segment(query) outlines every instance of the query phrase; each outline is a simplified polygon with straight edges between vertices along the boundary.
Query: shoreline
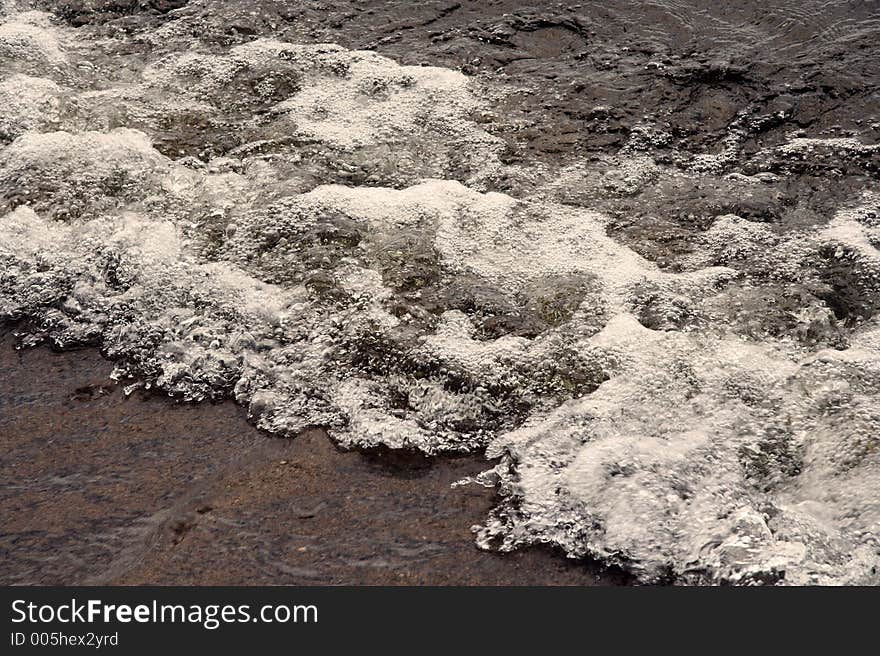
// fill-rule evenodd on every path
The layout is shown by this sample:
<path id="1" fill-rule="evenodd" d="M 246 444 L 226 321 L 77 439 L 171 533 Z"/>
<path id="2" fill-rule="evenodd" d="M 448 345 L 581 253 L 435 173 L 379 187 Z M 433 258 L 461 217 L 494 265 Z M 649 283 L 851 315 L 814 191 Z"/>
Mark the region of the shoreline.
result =
<path id="1" fill-rule="evenodd" d="M 4 554 L 0 574 L 3 584 L 299 585 L 342 584 L 385 585 L 608 585 L 628 583 L 627 575 L 594 562 L 569 560 L 559 551 L 537 547 L 506 554 L 480 551 L 469 528 L 483 520 L 493 504 L 494 491 L 474 486 L 452 488 L 450 483 L 487 468 L 481 457 L 389 459 L 338 448 L 322 430 L 312 430 L 293 440 L 268 436 L 247 423 L 243 410 L 232 402 L 184 404 L 156 395 L 136 393 L 127 398 L 108 376 L 112 366 L 94 347 L 57 352 L 43 346 L 16 352 L 10 328 L 0 329 L 0 437 L 3 441 L 1 511 L 7 521 L 0 548 Z"/>

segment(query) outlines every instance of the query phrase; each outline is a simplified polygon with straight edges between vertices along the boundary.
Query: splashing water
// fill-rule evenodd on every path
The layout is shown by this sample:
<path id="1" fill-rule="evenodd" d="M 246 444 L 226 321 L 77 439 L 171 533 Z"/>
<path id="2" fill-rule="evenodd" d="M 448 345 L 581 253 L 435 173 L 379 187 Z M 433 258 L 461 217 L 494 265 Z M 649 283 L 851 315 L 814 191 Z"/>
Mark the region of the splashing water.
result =
<path id="1" fill-rule="evenodd" d="M 739 170 L 739 126 L 722 151 L 662 164 L 644 150 L 658 135 L 635 131 L 626 147 L 608 160 L 575 162 L 560 168 L 505 164 L 503 143 L 478 120 L 505 92 L 446 68 L 401 66 L 372 52 L 260 39 L 222 52 L 160 51 L 123 72 L 101 62 L 108 43 L 56 25 L 46 14 L 7 10 L 0 32 L 0 320 L 19 320 L 23 343 L 95 344 L 117 362 L 115 378 L 191 401 L 234 396 L 259 428 L 290 437 L 310 426 L 325 426 L 341 444 L 446 453 L 482 450 L 500 462 L 478 480 L 499 487 L 503 499 L 477 534 L 479 545 L 507 550 L 536 542 L 557 545 L 573 556 L 595 556 L 625 566 L 646 581 L 766 583 L 880 583 L 880 328 L 875 317 L 880 297 L 880 191 L 874 182 L 841 206 L 828 224 L 781 231 L 734 213 L 717 216 L 674 270 L 651 261 L 615 238 L 598 198 L 610 188 L 623 195 L 698 180 L 747 196 L 776 184 L 806 159 L 876 166 L 880 149 L 853 139 L 798 138 L 759 150 Z M 492 189 L 501 180 L 517 182 L 504 194 Z"/>

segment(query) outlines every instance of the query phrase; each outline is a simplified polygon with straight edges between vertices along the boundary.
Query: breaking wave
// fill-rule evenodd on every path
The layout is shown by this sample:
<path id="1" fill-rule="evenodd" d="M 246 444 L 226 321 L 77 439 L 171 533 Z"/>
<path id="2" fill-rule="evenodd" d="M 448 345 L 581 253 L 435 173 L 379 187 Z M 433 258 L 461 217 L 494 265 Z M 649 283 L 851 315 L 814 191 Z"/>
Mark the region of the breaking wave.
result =
<path id="1" fill-rule="evenodd" d="M 285 437 L 322 425 L 344 446 L 416 449 L 431 454 L 482 451 L 499 463 L 474 481 L 498 487 L 502 500 L 477 533 L 479 545 L 506 550 L 540 542 L 623 565 L 647 582 L 880 583 L 880 323 L 880 191 L 875 180 L 838 205 L 830 222 L 805 221 L 783 232 L 747 212 L 718 214 L 671 267 L 630 247 L 603 205 L 603 198 L 643 196 L 700 184 L 739 199 L 773 195 L 800 166 L 852 166 L 876 174 L 880 148 L 852 138 L 794 138 L 744 154 L 748 117 L 735 120 L 721 152 L 651 156 L 666 137 L 646 125 L 617 154 L 564 165 L 506 163 L 504 140 L 492 135 L 493 105 L 509 91 L 445 68 L 402 66 L 373 52 L 260 39 L 219 52 L 163 51 L 120 70 L 101 60 L 108 42 L 56 24 L 48 15 L 7 5 L 0 39 L 0 319 L 17 321 L 22 344 L 95 345 L 117 363 L 114 375 L 130 389 L 156 387 L 184 401 L 234 397 L 260 428 Z"/>

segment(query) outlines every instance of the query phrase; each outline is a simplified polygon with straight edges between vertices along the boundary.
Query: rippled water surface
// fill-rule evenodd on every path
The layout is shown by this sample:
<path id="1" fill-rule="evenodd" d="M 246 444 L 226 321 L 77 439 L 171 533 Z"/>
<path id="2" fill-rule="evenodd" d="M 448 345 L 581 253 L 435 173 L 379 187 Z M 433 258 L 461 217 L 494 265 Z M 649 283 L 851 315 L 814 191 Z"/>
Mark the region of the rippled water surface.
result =
<path id="1" fill-rule="evenodd" d="M 283 437 L 322 425 L 344 446 L 419 450 L 430 454 L 484 452 L 499 463 L 472 482 L 498 486 L 500 503 L 476 533 L 480 546 L 505 550 L 541 542 L 622 565 L 645 581 L 870 584 L 880 583 L 880 183 L 879 4 L 875 2 L 645 3 L 385 2 L 25 1 L 0 3 L 0 318 L 18 321 L 22 344 L 96 345 L 118 364 L 114 376 L 133 388 L 153 386 L 185 401 L 234 397 L 257 426 Z"/>

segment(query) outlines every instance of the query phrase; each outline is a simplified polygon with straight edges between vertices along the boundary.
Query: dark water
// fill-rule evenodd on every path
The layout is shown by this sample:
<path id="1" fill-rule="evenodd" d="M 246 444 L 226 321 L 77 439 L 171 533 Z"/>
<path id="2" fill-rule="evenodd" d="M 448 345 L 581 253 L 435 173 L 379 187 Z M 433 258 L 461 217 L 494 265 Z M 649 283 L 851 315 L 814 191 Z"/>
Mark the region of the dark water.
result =
<path id="1" fill-rule="evenodd" d="M 0 37 L 0 282 L 0 317 L 22 321 L 22 343 L 93 344 L 117 362 L 116 378 L 187 400 L 235 398 L 259 427 L 285 437 L 321 425 L 342 445 L 440 454 L 471 452 L 502 459 L 478 481 L 498 488 L 503 500 L 477 532 L 480 546 L 507 550 L 541 542 L 622 565 L 646 581 L 765 583 L 876 583 L 878 577 L 880 378 L 880 245 L 878 2 L 660 3 L 372 2 L 70 2 L 5 3 Z"/>

